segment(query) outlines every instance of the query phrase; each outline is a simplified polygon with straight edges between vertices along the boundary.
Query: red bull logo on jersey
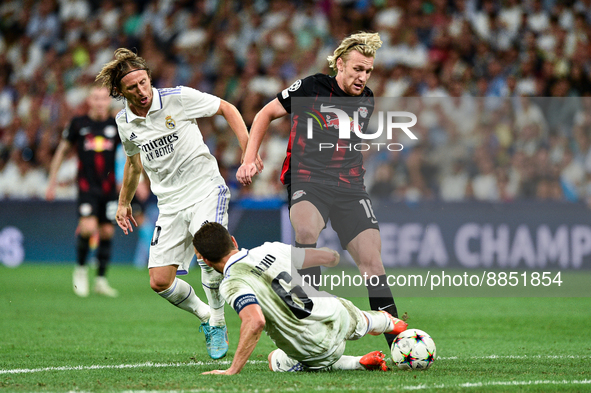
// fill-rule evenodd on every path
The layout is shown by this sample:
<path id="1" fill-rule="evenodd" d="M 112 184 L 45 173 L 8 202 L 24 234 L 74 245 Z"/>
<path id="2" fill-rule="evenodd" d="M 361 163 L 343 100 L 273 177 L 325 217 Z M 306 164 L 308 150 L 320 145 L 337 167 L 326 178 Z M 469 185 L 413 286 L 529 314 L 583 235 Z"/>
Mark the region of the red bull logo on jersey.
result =
<path id="1" fill-rule="evenodd" d="M 401 129 L 411 139 L 419 139 L 409 129 L 417 123 L 417 117 L 411 112 L 394 111 L 378 112 L 378 128 L 376 132 L 372 134 L 365 134 L 361 132 L 364 123 L 359 123 L 359 116 L 363 117 L 359 110 L 354 112 L 352 118 L 343 110 L 331 105 L 326 105 L 322 104 L 320 107 L 320 113 L 332 113 L 326 115 L 326 127 L 334 127 L 339 129 L 339 139 L 351 139 L 351 132 L 361 139 L 368 140 L 375 139 L 381 136 L 385 128 L 388 139 L 392 139 L 393 129 Z M 308 119 L 307 139 L 313 139 L 312 119 Z M 400 122 L 399 118 L 410 118 L 410 122 Z M 368 115 L 367 108 L 364 108 L 365 117 Z"/>
<path id="2" fill-rule="evenodd" d="M 339 121 L 338 117 L 335 117 L 331 118 L 330 115 L 327 115 L 327 127 L 339 128 Z"/>
<path id="3" fill-rule="evenodd" d="M 332 117 L 329 115 L 327 115 L 326 120 L 327 127 L 332 127 L 338 129 L 339 127 L 339 118 L 337 117 Z M 349 117 L 350 130 L 354 132 L 355 131 L 354 127 L 357 127 L 357 133 L 361 133 L 362 129 L 363 129 L 364 123 L 358 124 L 356 124 L 353 118 Z"/>
<path id="4" fill-rule="evenodd" d="M 359 107 L 353 114 L 352 118 L 342 109 L 338 108 L 333 105 L 327 105 L 321 104 L 319 111 L 315 109 L 311 112 L 305 112 L 311 117 L 307 119 L 307 139 L 314 139 L 314 130 L 313 123 L 315 119 L 321 129 L 322 127 L 339 129 L 339 140 L 351 139 L 353 133 L 357 137 L 363 141 L 376 139 L 386 132 L 386 137 L 389 141 L 393 138 L 394 130 L 399 129 L 403 131 L 409 138 L 415 140 L 419 138 L 409 129 L 417 123 L 417 116 L 411 112 L 401 111 L 381 111 L 377 112 L 378 120 L 378 125 L 377 130 L 373 133 L 362 133 L 366 121 L 360 122 L 359 117 L 369 120 L 369 110 L 365 107 Z M 379 151 L 381 147 L 391 151 L 399 151 L 403 149 L 403 145 L 399 143 L 363 143 L 346 144 L 338 143 L 319 143 L 319 151 L 327 149 L 365 151 L 375 148 Z M 410 121 L 403 122 L 404 119 L 410 119 Z"/>
<path id="5" fill-rule="evenodd" d="M 106 138 L 102 136 L 97 136 L 87 135 L 84 141 L 84 147 L 85 151 L 96 151 L 94 152 L 112 151 L 114 148 L 114 142 L 110 139 Z"/>

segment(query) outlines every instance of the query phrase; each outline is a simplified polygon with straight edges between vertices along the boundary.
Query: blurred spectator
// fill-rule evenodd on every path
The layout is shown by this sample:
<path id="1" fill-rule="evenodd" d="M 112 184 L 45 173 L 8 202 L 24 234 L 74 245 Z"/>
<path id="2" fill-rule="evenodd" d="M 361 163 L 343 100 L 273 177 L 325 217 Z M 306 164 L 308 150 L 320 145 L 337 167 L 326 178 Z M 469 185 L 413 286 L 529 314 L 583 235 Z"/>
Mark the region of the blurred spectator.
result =
<path id="1" fill-rule="evenodd" d="M 12 123 L 14 115 L 14 107 L 17 95 L 15 90 L 9 83 L 9 79 L 11 71 L 10 65 L 4 60 L 6 56 L 0 55 L 0 65 L 2 65 L 2 70 L 0 73 L 0 130 L 8 126 Z"/>
<path id="2" fill-rule="evenodd" d="M 527 25 L 529 29 L 535 33 L 539 34 L 548 28 L 550 23 L 550 18 L 548 12 L 543 9 L 542 0 L 533 0 L 531 4 L 531 9 L 527 13 Z"/>
<path id="3" fill-rule="evenodd" d="M 368 192 L 372 198 L 381 199 L 385 199 L 391 197 L 395 189 L 394 180 L 394 170 L 392 166 L 388 163 L 383 163 L 377 167 L 373 178 L 373 182 Z"/>
<path id="4" fill-rule="evenodd" d="M 26 35 L 34 41 L 44 50 L 46 50 L 59 39 L 60 31 L 60 21 L 56 12 L 57 6 L 54 0 L 45 0 L 37 2 L 34 6 L 26 27 Z"/>
<path id="5" fill-rule="evenodd" d="M 91 10 L 91 4 L 86 0 L 58 0 L 59 8 L 59 17 L 62 22 L 67 21 L 72 19 L 83 22 L 89 17 Z"/>
<path id="6" fill-rule="evenodd" d="M 519 0 L 506 0 L 504 5 L 499 11 L 499 17 L 500 21 L 505 27 L 511 36 L 516 36 L 519 31 L 521 27 L 523 12 L 523 10 Z"/>
<path id="7" fill-rule="evenodd" d="M 516 116 L 515 122 L 516 132 L 521 133 L 527 127 L 535 127 L 541 131 L 540 137 L 544 137 L 548 135 L 548 126 L 546 118 L 540 106 L 537 104 L 529 97 L 522 96 L 518 100 L 514 101 Z"/>
<path id="8" fill-rule="evenodd" d="M 11 154 L 11 158 L 4 168 L 0 176 L 0 197 L 12 199 L 30 199 L 28 198 L 39 199 L 44 198 L 44 195 L 47 182 L 47 178 L 45 172 L 41 169 L 35 167 L 33 160 L 33 155 L 31 151 L 27 149 L 14 149 Z"/>
<path id="9" fill-rule="evenodd" d="M 400 97 L 404 96 L 406 92 L 410 87 L 411 81 L 409 77 L 406 72 L 405 68 L 401 65 L 394 66 L 388 79 L 384 90 L 384 97 Z"/>
<path id="10" fill-rule="evenodd" d="M 6 54 L 8 61 L 12 64 L 14 72 L 12 80 L 13 86 L 16 85 L 18 80 L 28 80 L 32 78 L 37 69 L 43 61 L 43 49 L 39 43 L 27 35 L 23 35 L 18 38 L 18 43 L 10 46 Z"/>
<path id="11" fill-rule="evenodd" d="M 577 201 L 583 194 L 584 188 L 584 184 L 586 177 L 583 163 L 573 154 L 572 150 L 568 149 L 564 153 L 562 165 L 562 169 L 560 173 L 560 178 L 565 198 L 570 201 Z"/>
<path id="12" fill-rule="evenodd" d="M 409 29 L 404 32 L 404 41 L 400 44 L 395 46 L 393 52 L 396 57 L 396 62 L 411 67 L 421 68 L 427 65 L 427 49 L 424 44 L 419 41 L 417 33 L 414 31 Z"/>
<path id="13" fill-rule="evenodd" d="M 495 175 L 494 163 L 490 157 L 482 157 L 478 163 L 478 174 L 473 178 L 471 184 L 475 200 L 486 201 L 496 201 L 500 200 L 500 193 L 498 187 L 496 173 Z"/>
<path id="14" fill-rule="evenodd" d="M 452 166 L 451 171 L 443 174 L 440 181 L 440 198 L 444 201 L 464 201 L 470 194 L 471 187 L 469 174 L 462 160 L 456 160 Z"/>

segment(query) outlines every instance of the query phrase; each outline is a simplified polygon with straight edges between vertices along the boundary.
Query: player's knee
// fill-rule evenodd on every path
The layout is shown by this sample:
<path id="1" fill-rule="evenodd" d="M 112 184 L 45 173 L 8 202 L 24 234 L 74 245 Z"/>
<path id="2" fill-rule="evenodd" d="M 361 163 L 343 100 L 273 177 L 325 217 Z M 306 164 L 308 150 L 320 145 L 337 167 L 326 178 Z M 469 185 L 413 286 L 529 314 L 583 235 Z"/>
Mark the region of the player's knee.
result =
<path id="1" fill-rule="evenodd" d="M 169 288 L 172 284 L 172 283 L 169 278 L 163 275 L 156 275 L 156 274 L 150 276 L 150 285 L 152 289 L 156 292 L 161 292 Z"/>
<path id="2" fill-rule="evenodd" d="M 316 243 L 319 235 L 319 233 L 312 228 L 307 227 L 305 226 L 301 226 L 296 229 L 296 238 L 299 243 L 306 244 L 311 244 Z"/>
<path id="3" fill-rule="evenodd" d="M 95 233 L 96 232 L 96 228 L 92 226 L 86 225 L 80 225 L 79 228 L 79 232 L 80 236 L 84 238 L 88 238 L 92 237 Z"/>
<path id="4" fill-rule="evenodd" d="M 273 371 L 274 371 L 272 365 L 272 357 L 274 353 L 277 350 L 273 350 L 268 356 L 268 365 L 270 370 Z"/>
<path id="5" fill-rule="evenodd" d="M 373 276 L 371 275 L 380 276 L 384 274 L 385 274 L 385 270 L 380 260 L 379 262 L 365 263 L 358 264 L 358 265 L 360 272 L 365 273 L 368 275 Z"/>
<path id="6" fill-rule="evenodd" d="M 99 235 L 100 239 L 104 239 L 106 240 L 111 239 L 114 235 L 114 226 L 111 224 L 102 224 L 99 228 Z"/>
<path id="7" fill-rule="evenodd" d="M 369 249 L 368 252 L 360 253 L 358 257 L 354 258 L 357 265 L 360 271 L 368 274 L 369 275 L 380 275 L 385 274 L 383 263 L 379 252 L 373 252 Z"/>
<path id="8" fill-rule="evenodd" d="M 89 217 L 84 217 L 80 218 L 79 223 L 79 232 L 81 237 L 87 238 L 91 236 L 99 229 L 97 219 L 93 215 Z"/>

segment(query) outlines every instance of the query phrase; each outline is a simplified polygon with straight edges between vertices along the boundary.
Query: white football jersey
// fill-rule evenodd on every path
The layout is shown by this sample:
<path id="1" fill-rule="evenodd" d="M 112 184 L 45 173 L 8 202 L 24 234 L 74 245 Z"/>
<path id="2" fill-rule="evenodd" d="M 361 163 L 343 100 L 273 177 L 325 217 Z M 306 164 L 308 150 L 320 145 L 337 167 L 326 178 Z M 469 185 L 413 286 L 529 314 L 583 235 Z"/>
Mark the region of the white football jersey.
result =
<path id="1" fill-rule="evenodd" d="M 225 184 L 224 178 L 220 175 L 217 163 L 204 142 L 196 121 L 197 118 L 213 116 L 218 110 L 220 105 L 220 98 L 185 86 L 179 86 L 174 88 L 159 89 L 153 88 L 153 99 L 151 107 L 146 117 L 135 116 L 125 101 L 125 108 L 117 114 L 116 120 L 121 140 L 127 155 L 132 156 L 139 153 L 145 170 L 150 180 L 152 192 L 157 196 L 159 211 L 165 214 L 174 213 L 192 205 L 206 197 L 214 187 Z"/>
<path id="2" fill-rule="evenodd" d="M 220 287 L 220 292 L 227 302 L 239 313 L 245 306 L 255 303 L 259 304 L 266 320 L 265 330 L 269 336 L 287 355 L 296 359 L 312 359 L 325 356 L 335 351 L 344 340 L 350 323 L 350 316 L 340 301 L 327 293 L 321 293 L 306 285 L 306 295 L 301 286 L 301 276 L 292 267 L 292 256 L 297 267 L 303 262 L 304 250 L 278 242 L 268 243 L 249 250 L 243 249 L 231 257 L 224 269 L 224 278 Z"/>

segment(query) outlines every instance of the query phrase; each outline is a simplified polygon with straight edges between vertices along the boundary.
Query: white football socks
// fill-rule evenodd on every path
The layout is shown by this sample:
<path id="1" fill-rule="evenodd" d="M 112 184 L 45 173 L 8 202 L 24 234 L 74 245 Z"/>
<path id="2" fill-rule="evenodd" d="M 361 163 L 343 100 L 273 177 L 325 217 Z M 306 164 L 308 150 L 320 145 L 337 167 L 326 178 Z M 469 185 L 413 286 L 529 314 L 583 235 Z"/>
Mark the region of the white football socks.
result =
<path id="1" fill-rule="evenodd" d="M 344 355 L 330 367 L 334 370 L 365 370 L 365 367 L 359 363 L 361 356 L 346 356 Z"/>
<path id="2" fill-rule="evenodd" d="M 195 315 L 200 319 L 202 323 L 207 322 L 210 318 L 210 307 L 199 298 L 190 284 L 189 284 L 176 276 L 171 286 L 167 289 L 157 293 L 162 297 L 174 305 Z"/>
<path id="3" fill-rule="evenodd" d="M 210 317 L 209 322 L 210 326 L 225 326 L 224 307 L 224 300 L 219 291 L 219 287 L 223 278 L 223 275 L 199 260 L 199 264 L 201 268 L 201 274 L 203 289 L 207 297 L 210 308 Z"/>
<path id="4" fill-rule="evenodd" d="M 391 320 L 385 313 L 377 311 L 361 311 L 366 317 L 368 321 L 368 329 L 366 334 L 377 335 L 392 331 L 394 327 Z"/>

